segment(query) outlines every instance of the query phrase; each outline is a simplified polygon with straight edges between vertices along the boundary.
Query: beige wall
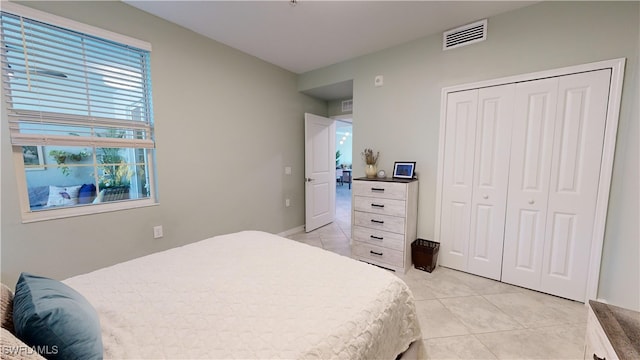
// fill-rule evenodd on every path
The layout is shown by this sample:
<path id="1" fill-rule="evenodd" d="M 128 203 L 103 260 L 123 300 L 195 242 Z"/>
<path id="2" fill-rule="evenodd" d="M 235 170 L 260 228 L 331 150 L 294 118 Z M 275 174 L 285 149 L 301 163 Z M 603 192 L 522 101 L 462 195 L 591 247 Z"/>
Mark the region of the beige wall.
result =
<path id="1" fill-rule="evenodd" d="M 151 63 L 157 146 L 157 169 L 160 206 L 27 224 L 21 223 L 15 175 L 8 138 L 5 110 L 1 120 L 1 257 L 2 281 L 13 287 L 20 272 L 26 271 L 61 279 L 139 256 L 196 241 L 218 234 L 249 229 L 281 232 L 304 224 L 303 154 L 304 150 L 303 112 L 326 115 L 326 102 L 316 100 L 297 92 L 296 75 L 116 1 L 112 2 L 28 2 L 24 5 L 150 42 L 153 46 Z M 164 239 L 153 240 L 153 225 L 164 225 Z M 284 166 L 293 166 L 293 175 L 284 176 Z M 291 207 L 284 208 L 284 196 L 291 198 Z"/>
<path id="2" fill-rule="evenodd" d="M 610 202 L 603 255 L 599 296 L 615 304 L 640 310 L 640 285 L 638 211 L 639 191 L 638 106 L 639 2 L 545 2 L 490 18 L 488 25 L 488 39 L 482 43 L 443 52 L 439 34 L 301 75 L 298 84 L 300 91 L 352 79 L 354 83 L 354 106 L 353 117 L 354 153 L 369 146 L 381 152 L 379 168 L 390 171 L 395 160 L 416 160 L 420 181 L 418 236 L 431 239 L 434 235 L 435 199 L 438 153 L 441 89 L 448 86 L 622 57 L 627 58 L 625 78 Z M 363 162 L 354 161 L 354 176 L 363 176 Z M 373 87 L 375 75 L 384 75 L 384 87 Z"/>

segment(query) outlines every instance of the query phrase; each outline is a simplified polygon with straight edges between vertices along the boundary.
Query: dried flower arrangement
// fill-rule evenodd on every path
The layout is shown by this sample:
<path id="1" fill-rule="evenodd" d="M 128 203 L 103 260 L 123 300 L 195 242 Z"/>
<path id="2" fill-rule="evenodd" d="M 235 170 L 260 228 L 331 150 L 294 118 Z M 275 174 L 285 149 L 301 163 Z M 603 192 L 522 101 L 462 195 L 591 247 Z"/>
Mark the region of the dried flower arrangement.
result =
<path id="1" fill-rule="evenodd" d="M 376 152 L 375 156 L 373 150 L 369 148 L 365 148 L 362 154 L 364 160 L 367 165 L 376 165 L 378 160 L 379 154 L 380 153 Z"/>

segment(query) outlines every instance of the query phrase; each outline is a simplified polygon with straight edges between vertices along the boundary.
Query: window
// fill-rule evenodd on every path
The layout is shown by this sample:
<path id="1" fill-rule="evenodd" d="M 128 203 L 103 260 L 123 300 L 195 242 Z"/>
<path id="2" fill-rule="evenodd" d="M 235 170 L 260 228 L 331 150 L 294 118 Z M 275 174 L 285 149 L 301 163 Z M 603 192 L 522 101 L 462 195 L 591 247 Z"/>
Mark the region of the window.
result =
<path id="1" fill-rule="evenodd" d="M 110 33 L 46 14 L 45 19 L 56 18 L 63 26 L 2 9 L 1 15 L 3 110 L 6 114 L 21 193 L 23 220 L 27 221 L 69 216 L 155 204 L 153 177 L 154 144 L 149 63 L 150 46 L 137 47 L 66 27 L 69 23 L 84 30 L 91 29 L 104 34 Z"/>

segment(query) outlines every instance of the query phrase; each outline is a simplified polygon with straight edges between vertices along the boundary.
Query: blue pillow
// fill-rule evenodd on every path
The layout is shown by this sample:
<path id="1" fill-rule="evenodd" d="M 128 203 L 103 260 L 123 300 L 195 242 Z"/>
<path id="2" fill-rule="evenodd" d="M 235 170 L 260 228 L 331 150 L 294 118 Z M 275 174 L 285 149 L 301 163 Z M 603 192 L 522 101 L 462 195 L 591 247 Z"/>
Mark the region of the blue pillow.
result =
<path id="1" fill-rule="evenodd" d="M 59 281 L 22 272 L 17 283 L 13 303 L 13 317 L 16 335 L 29 346 L 33 347 L 48 359 L 103 359 L 103 349 L 99 319 L 96 311 L 86 299 L 76 291 Z"/>
<path id="2" fill-rule="evenodd" d="M 84 184 L 80 187 L 78 195 L 78 204 L 88 204 L 92 202 L 95 197 L 96 191 L 96 186 L 93 184 Z"/>

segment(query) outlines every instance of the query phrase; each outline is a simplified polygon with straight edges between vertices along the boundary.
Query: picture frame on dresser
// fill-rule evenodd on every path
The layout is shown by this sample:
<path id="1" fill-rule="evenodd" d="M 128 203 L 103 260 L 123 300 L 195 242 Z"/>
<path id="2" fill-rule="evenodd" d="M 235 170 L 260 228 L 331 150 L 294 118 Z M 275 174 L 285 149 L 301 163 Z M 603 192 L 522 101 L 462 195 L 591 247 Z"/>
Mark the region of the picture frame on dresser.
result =
<path id="1" fill-rule="evenodd" d="M 411 179 L 414 177 L 415 169 L 416 162 L 406 161 L 396 162 L 394 164 L 393 178 L 402 179 Z"/>

